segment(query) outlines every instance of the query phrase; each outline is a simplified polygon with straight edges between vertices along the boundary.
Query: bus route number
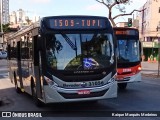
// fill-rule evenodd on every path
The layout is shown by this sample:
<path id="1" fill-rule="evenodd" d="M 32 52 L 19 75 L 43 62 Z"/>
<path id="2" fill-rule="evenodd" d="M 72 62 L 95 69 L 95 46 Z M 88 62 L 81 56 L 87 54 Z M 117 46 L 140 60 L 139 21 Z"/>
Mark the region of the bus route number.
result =
<path id="1" fill-rule="evenodd" d="M 125 68 L 127 69 L 123 69 L 123 72 L 131 72 L 131 69 L 129 68 Z"/>
<path id="2" fill-rule="evenodd" d="M 93 81 L 89 82 L 89 87 L 97 86 L 101 86 L 105 84 L 104 83 L 103 81 Z"/>

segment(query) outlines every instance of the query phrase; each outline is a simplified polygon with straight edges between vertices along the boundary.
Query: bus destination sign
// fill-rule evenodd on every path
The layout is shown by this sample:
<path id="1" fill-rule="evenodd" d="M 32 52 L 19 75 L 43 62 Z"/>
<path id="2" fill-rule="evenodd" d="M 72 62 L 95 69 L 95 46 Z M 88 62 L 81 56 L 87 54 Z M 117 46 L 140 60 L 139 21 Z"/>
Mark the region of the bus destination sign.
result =
<path id="1" fill-rule="evenodd" d="M 117 35 L 137 35 L 139 33 L 135 30 L 116 30 L 115 33 Z"/>
<path id="2" fill-rule="evenodd" d="M 106 27 L 106 23 L 105 19 L 91 18 L 52 18 L 50 19 L 49 20 L 49 28 L 54 29 L 105 29 Z"/>

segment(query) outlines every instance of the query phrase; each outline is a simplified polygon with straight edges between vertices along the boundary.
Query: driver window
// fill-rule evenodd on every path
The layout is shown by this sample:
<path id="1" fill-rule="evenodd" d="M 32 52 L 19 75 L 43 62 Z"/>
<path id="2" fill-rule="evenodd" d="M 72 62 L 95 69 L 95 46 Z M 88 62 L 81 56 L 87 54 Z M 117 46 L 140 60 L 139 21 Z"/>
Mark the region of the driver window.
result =
<path id="1" fill-rule="evenodd" d="M 49 66 L 55 69 L 57 69 L 57 60 L 55 54 L 56 49 L 57 51 L 56 46 L 56 38 L 53 36 L 48 36 L 47 40 L 46 41 L 46 52 L 47 62 Z"/>

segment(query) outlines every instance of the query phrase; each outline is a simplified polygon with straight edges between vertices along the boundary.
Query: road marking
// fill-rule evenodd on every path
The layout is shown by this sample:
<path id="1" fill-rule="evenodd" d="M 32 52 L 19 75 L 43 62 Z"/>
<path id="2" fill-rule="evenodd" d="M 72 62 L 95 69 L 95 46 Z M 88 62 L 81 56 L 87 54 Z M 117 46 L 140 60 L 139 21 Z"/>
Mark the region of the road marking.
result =
<path id="1" fill-rule="evenodd" d="M 4 78 L 8 78 L 8 73 L 3 73 L 1 74 L 0 75 L 0 80 L 3 80 Z"/>

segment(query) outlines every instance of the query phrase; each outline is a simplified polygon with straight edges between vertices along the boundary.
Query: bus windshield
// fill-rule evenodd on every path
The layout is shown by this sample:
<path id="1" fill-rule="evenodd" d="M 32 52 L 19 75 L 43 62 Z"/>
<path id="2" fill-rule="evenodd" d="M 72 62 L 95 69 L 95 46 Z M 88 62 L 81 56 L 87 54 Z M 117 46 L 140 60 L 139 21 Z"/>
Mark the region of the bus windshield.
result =
<path id="1" fill-rule="evenodd" d="M 114 51 L 113 38 L 111 34 L 107 33 L 80 33 L 66 33 L 61 33 L 57 34 L 48 34 L 46 37 L 46 55 L 47 65 L 48 67 L 53 69 L 54 70 L 89 70 L 105 68 L 110 66 L 114 61 Z"/>
<path id="2" fill-rule="evenodd" d="M 118 62 L 122 62 L 120 63 L 125 62 L 125 63 L 128 62 L 135 62 L 140 61 L 139 46 L 139 41 L 134 39 L 129 39 L 131 40 L 125 39 L 122 39 L 118 40 Z"/>

